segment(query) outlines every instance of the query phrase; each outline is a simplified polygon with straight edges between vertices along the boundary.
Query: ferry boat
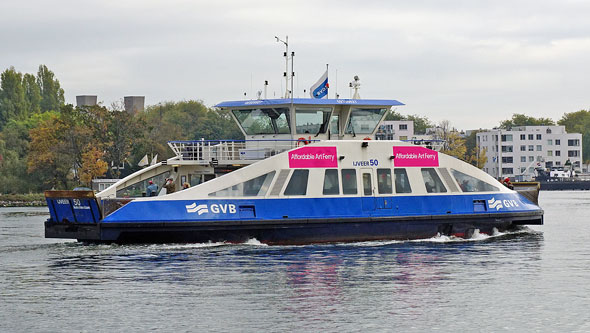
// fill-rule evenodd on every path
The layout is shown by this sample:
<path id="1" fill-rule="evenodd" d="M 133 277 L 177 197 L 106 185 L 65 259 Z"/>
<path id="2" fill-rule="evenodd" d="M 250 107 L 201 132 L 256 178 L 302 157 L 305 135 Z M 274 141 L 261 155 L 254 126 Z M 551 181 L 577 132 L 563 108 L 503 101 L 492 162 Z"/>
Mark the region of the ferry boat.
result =
<path id="1" fill-rule="evenodd" d="M 244 242 L 252 238 L 267 244 L 297 244 L 430 238 L 439 234 L 469 237 L 477 230 L 482 233 L 508 230 L 523 225 L 543 225 L 543 210 L 534 202 L 507 188 L 478 168 L 432 149 L 409 142 L 371 140 L 390 108 L 404 104 L 396 100 L 340 99 L 297 99 L 288 98 L 222 102 L 217 107 L 228 110 L 244 134 L 246 140 L 186 141 L 168 142 L 176 156 L 143 169 L 123 179 L 96 195 L 91 191 L 46 191 L 50 217 L 45 223 L 45 237 L 75 239 L 86 242 L 147 243 L 202 242 Z M 171 194 L 163 190 L 156 196 L 146 196 L 148 183 L 152 182 L 162 187 L 165 180 L 171 178 L 176 186 Z M 182 183 L 190 183 L 191 187 L 182 190 Z"/>

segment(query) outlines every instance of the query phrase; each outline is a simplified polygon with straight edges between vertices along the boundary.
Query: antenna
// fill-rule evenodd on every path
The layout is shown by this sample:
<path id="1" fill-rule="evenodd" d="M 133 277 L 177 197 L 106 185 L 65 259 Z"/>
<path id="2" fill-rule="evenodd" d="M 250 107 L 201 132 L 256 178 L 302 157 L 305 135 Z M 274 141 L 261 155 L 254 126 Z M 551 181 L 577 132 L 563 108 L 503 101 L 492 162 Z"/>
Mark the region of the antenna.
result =
<path id="1" fill-rule="evenodd" d="M 288 36 L 285 37 L 285 40 L 281 40 L 278 36 L 275 36 L 276 42 L 281 42 L 285 45 L 286 49 L 283 55 L 285 58 L 286 63 L 285 72 L 282 74 L 285 78 L 285 94 L 284 98 L 292 98 L 293 82 L 294 71 L 293 70 L 293 65 L 294 51 L 289 55 L 288 40 Z M 289 76 L 289 56 L 291 57 L 291 73 Z M 291 90 L 289 90 L 289 79 L 291 79 Z"/>

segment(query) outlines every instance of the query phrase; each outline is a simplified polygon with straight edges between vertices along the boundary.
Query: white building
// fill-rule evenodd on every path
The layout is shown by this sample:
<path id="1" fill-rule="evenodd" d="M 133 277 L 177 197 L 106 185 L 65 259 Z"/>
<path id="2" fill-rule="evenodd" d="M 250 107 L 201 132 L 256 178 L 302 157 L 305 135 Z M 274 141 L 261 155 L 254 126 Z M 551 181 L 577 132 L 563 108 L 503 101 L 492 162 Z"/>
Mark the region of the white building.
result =
<path id="1" fill-rule="evenodd" d="M 414 122 L 410 120 L 396 120 L 392 121 L 383 121 L 375 135 L 375 139 L 380 140 L 408 140 L 415 139 L 414 130 Z"/>
<path id="2" fill-rule="evenodd" d="M 494 177 L 500 178 L 509 177 L 519 181 L 532 179 L 535 175 L 535 168 L 548 169 L 565 166 L 568 159 L 574 170 L 580 171 L 582 163 L 582 135 L 578 133 L 567 133 L 564 126 L 522 126 L 514 127 L 510 130 L 496 129 L 477 133 L 476 138 L 480 153 L 486 150 L 487 160 L 483 170 Z"/>

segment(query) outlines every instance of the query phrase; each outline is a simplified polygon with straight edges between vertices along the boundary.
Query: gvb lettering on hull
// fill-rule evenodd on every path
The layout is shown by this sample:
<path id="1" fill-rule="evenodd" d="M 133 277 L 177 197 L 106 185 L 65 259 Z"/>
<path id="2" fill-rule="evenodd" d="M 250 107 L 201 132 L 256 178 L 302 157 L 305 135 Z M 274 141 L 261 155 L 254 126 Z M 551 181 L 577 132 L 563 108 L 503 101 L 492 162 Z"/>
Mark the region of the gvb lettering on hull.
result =
<path id="1" fill-rule="evenodd" d="M 211 205 L 203 204 L 198 205 L 194 202 L 193 204 L 185 206 L 187 213 L 196 213 L 200 215 L 207 213 L 220 214 L 220 213 L 225 214 L 235 214 L 237 211 L 235 204 L 209 204 Z"/>
<path id="2" fill-rule="evenodd" d="M 519 205 L 517 201 L 513 199 L 509 200 L 503 200 L 492 198 L 488 201 L 488 205 L 490 209 L 494 209 L 499 210 L 505 208 L 515 207 L 519 207 Z"/>

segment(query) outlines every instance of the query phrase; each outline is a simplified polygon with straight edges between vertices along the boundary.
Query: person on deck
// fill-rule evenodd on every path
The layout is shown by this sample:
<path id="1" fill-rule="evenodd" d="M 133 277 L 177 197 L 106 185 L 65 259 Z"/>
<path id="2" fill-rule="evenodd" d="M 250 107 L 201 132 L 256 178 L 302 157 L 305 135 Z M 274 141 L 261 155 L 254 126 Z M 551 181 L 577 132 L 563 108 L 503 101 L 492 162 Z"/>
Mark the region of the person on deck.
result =
<path id="1" fill-rule="evenodd" d="M 170 194 L 175 192 L 176 191 L 176 187 L 174 182 L 172 178 L 168 178 L 165 183 L 164 188 L 166 188 L 166 194 Z"/>
<path id="2" fill-rule="evenodd" d="M 146 190 L 146 194 L 149 198 L 151 196 L 155 196 L 157 195 L 158 187 L 157 185 L 153 183 L 154 182 L 150 180 L 148 183 L 150 185 L 148 185 Z"/>

